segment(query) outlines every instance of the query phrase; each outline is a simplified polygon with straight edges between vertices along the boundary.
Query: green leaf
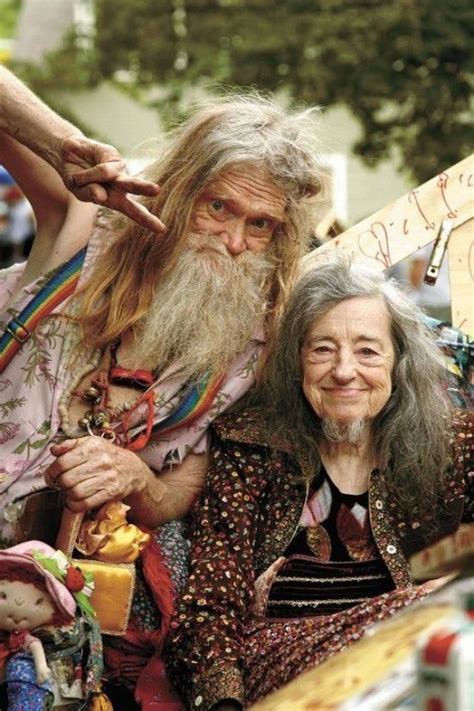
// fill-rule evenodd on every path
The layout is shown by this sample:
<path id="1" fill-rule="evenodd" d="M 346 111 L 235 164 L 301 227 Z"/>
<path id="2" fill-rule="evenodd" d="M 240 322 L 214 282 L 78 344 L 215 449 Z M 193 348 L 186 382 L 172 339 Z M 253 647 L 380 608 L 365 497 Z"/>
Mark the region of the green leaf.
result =
<path id="1" fill-rule="evenodd" d="M 94 617 L 96 616 L 95 610 L 91 604 L 89 598 L 82 592 L 78 592 L 73 594 L 79 606 L 84 613 L 89 616 Z"/>
<path id="2" fill-rule="evenodd" d="M 42 567 L 53 575 L 57 579 L 61 582 L 63 582 L 65 577 L 61 571 L 56 560 L 53 558 L 44 556 L 43 554 L 38 551 L 33 551 L 32 555 L 34 559 L 38 561 Z"/>

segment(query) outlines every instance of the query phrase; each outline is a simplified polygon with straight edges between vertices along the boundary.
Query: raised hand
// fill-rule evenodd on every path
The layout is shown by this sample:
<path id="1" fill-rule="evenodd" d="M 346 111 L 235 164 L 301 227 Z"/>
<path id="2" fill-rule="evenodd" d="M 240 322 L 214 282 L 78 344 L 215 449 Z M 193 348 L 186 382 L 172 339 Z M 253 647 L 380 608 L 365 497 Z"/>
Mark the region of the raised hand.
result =
<path id="1" fill-rule="evenodd" d="M 119 211 L 146 229 L 159 233 L 167 229 L 159 218 L 151 213 L 147 208 L 131 198 L 130 194 L 152 197 L 158 194 L 159 186 L 149 181 L 129 176 L 125 163 L 120 154 L 113 146 L 94 141 L 80 135 L 73 135 L 61 141 L 61 162 L 56 167 L 66 186 L 79 200 L 99 204 Z"/>

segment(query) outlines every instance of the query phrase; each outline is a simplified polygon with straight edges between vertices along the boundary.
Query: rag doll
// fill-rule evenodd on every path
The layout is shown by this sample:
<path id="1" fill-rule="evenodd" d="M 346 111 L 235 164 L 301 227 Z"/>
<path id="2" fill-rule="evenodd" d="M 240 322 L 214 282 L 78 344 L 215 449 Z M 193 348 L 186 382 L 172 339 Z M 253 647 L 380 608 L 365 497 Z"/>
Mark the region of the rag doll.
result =
<path id="1" fill-rule="evenodd" d="M 7 686 L 8 711 L 40 711 L 51 708 L 72 710 L 94 708 L 93 697 L 102 699 L 95 708 L 109 708 L 106 697 L 100 694 L 100 678 L 102 671 L 101 637 L 88 598 L 92 591 L 92 580 L 71 564 L 64 554 L 39 541 L 29 541 L 0 552 L 0 666 Z"/>

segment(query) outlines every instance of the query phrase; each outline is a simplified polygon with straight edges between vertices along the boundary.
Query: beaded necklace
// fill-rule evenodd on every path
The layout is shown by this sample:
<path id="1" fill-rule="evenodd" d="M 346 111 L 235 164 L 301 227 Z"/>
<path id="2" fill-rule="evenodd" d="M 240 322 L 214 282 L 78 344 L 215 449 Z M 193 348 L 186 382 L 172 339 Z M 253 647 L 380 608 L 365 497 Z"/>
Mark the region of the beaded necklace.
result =
<path id="1" fill-rule="evenodd" d="M 132 387 L 147 391 L 154 381 L 154 376 L 152 372 L 147 370 L 132 370 L 121 367 L 117 363 L 117 350 L 120 344 L 120 339 L 116 339 L 107 349 L 99 369 L 92 379 L 88 387 L 80 395 L 84 401 L 88 403 L 89 408 L 84 415 L 78 421 L 79 427 L 90 435 L 95 435 L 129 448 L 130 444 L 122 416 L 128 410 L 128 414 L 140 404 L 146 401 L 148 405 L 147 432 L 151 431 L 152 423 L 154 397 L 152 392 L 144 392 L 133 405 L 125 403 L 115 407 L 110 407 L 110 384 Z M 118 431 L 120 424 L 122 431 Z"/>

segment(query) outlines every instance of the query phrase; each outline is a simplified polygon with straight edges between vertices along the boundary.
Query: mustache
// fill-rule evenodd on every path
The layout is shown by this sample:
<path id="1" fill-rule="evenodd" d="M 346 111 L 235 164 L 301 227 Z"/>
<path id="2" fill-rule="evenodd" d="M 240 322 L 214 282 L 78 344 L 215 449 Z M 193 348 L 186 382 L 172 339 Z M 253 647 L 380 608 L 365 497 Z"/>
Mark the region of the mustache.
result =
<path id="1" fill-rule="evenodd" d="M 246 250 L 237 255 L 232 255 L 228 250 L 225 245 L 218 237 L 207 232 L 195 233 L 197 232 L 189 232 L 187 239 L 186 249 L 201 256 L 212 255 L 217 257 L 221 257 L 223 262 L 236 264 L 242 266 L 249 264 L 267 264 L 271 263 L 271 254 L 268 250 L 263 253 L 256 253 Z"/>

